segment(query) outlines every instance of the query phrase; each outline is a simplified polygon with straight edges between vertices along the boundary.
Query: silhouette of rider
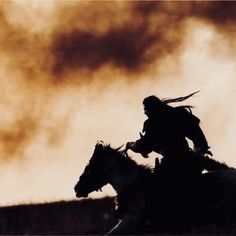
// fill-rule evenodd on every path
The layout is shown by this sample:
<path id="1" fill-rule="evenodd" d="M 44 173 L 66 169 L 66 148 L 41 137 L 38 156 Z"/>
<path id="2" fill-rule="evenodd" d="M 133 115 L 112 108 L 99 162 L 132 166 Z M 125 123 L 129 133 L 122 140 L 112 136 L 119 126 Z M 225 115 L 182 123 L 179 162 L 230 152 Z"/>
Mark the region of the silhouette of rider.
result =
<path id="1" fill-rule="evenodd" d="M 149 153 L 153 151 L 162 155 L 163 157 L 159 165 L 160 169 L 170 168 L 174 170 L 178 169 L 178 173 L 181 168 L 187 170 L 191 171 L 192 174 L 197 173 L 199 174 L 204 169 L 200 160 L 206 154 L 211 154 L 206 138 L 199 124 L 200 122 L 199 118 L 192 114 L 191 106 L 181 106 L 173 107 L 168 104 L 171 103 L 184 101 L 195 94 L 196 92 L 187 96 L 171 99 L 162 99 L 162 100 L 155 96 L 148 96 L 143 101 L 145 115 L 149 118 L 144 123 L 142 132 L 143 134 L 140 133 L 141 138 L 134 142 L 128 142 L 126 145 L 126 150 L 130 149 L 136 153 L 140 153 L 143 157 L 147 158 Z M 190 148 L 186 138 L 190 139 L 193 143 L 194 147 L 192 151 Z"/>

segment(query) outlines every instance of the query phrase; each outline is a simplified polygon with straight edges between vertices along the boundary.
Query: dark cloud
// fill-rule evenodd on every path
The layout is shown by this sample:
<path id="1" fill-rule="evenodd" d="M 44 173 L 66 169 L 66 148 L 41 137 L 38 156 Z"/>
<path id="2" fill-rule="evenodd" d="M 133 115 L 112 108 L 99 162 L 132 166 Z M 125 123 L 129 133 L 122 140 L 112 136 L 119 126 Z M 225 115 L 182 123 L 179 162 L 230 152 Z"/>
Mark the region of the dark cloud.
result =
<path id="1" fill-rule="evenodd" d="M 173 32 L 178 31 L 180 34 L 181 29 L 180 25 L 181 21 L 173 22 L 174 18 L 167 20 L 167 15 L 159 19 L 155 22 L 150 19 L 150 14 L 157 11 L 159 5 L 163 9 L 162 4 L 150 2 L 144 5 L 136 4 L 129 8 L 130 4 L 127 3 L 127 12 L 128 16 L 124 22 L 116 24 L 112 23 L 104 32 L 98 32 L 97 28 L 101 27 L 99 24 L 93 28 L 93 31 L 88 31 L 79 28 L 68 31 L 56 33 L 52 42 L 52 51 L 53 59 L 52 72 L 57 75 L 69 70 L 82 70 L 93 71 L 100 68 L 104 65 L 109 65 L 121 69 L 126 72 L 140 72 L 140 70 L 145 70 L 148 65 L 163 57 L 163 56 L 176 50 L 180 42 L 180 35 Z M 174 24 L 174 27 L 166 27 L 166 22 Z M 112 13 L 108 18 L 113 18 Z M 122 17 L 121 14 L 115 17 Z M 107 13 L 104 15 L 107 17 Z"/>
<path id="2" fill-rule="evenodd" d="M 15 25 L 8 21 L 5 14 L 13 3 L 5 3 L 3 10 L 0 8 L 0 18 L 1 34 L 0 38 L 1 48 L 1 54 L 9 59 L 9 64 L 14 70 L 18 70 L 24 79 L 29 82 L 36 83 L 38 87 L 42 82 L 52 83 L 53 87 L 55 82 L 60 82 L 64 85 L 66 81 L 65 77 L 67 72 L 85 71 L 88 73 L 93 73 L 105 66 L 110 66 L 110 70 L 117 68 L 124 72 L 133 73 L 146 72 L 150 65 L 157 64 L 167 55 L 174 55 L 179 52 L 184 34 L 184 22 L 190 18 L 202 19 L 212 24 L 223 32 L 229 34 L 228 28 L 235 24 L 236 3 L 222 1 L 218 2 L 196 1 L 177 2 L 159 1 L 138 1 L 136 2 L 102 2 L 98 3 L 92 2 L 81 3 L 75 2 L 72 4 L 59 4 L 57 11 L 53 19 L 55 22 L 50 30 L 52 33 L 46 34 L 45 32 L 33 33 L 24 28 L 19 25 Z"/>
<path id="3" fill-rule="evenodd" d="M 134 8 L 136 11 L 142 14 L 147 17 L 149 17 L 155 13 L 158 14 L 168 14 L 168 18 L 171 19 L 173 16 L 176 20 L 181 19 L 186 19 L 194 17 L 201 19 L 204 19 L 213 24 L 217 27 L 221 27 L 222 25 L 226 26 L 226 27 L 236 23 L 236 1 L 175 1 L 163 1 L 161 2 L 141 2 L 135 3 Z M 168 19 L 164 24 L 168 27 Z M 224 33 L 230 33 L 229 31 Z"/>
<path id="4" fill-rule="evenodd" d="M 24 149 L 28 146 L 37 133 L 38 129 L 38 125 L 36 121 L 31 117 L 27 116 L 29 117 L 23 117 L 19 119 L 16 119 L 12 124 L 7 127 L 1 127 L 0 130 L 0 145 L 3 157 L 6 159 L 14 157 L 17 153 L 18 157 L 22 157 L 24 153 L 23 154 Z"/>
<path id="5" fill-rule="evenodd" d="M 96 70 L 105 64 L 109 64 L 127 70 L 135 70 L 146 63 L 151 62 L 151 58 L 148 57 L 148 49 L 151 48 L 157 36 L 147 33 L 144 27 L 131 28 L 127 27 L 116 29 L 111 29 L 103 35 L 97 35 L 90 32 L 85 32 L 77 30 L 70 33 L 58 35 L 53 46 L 53 54 L 56 58 L 55 63 L 53 66 L 53 72 L 57 74 L 62 72 L 67 69 L 75 69 L 73 70 L 81 69 Z"/>
<path id="6" fill-rule="evenodd" d="M 51 69 L 53 73 L 57 75 L 72 70 L 81 70 L 94 71 L 108 64 L 127 72 L 134 73 L 147 70 L 147 66 L 159 61 L 168 54 L 172 54 L 177 53 L 184 36 L 183 32 L 184 26 L 183 22 L 193 17 L 205 20 L 213 24 L 218 28 L 222 25 L 228 25 L 235 22 L 236 3 L 232 2 L 160 2 L 149 1 L 145 2 L 124 3 L 124 11 L 126 18 L 122 21 L 122 12 L 118 11 L 117 15 L 114 15 L 114 10 L 107 11 L 107 3 L 100 3 L 98 7 L 100 9 L 96 24 L 86 30 L 84 27 L 78 26 L 74 23 L 70 31 L 70 25 L 67 25 L 66 30 L 57 32 L 54 36 L 51 47 L 51 51 L 53 56 L 53 61 Z M 90 23 L 96 14 L 96 3 L 90 3 L 90 5 L 86 5 L 88 14 L 86 18 L 80 18 L 79 12 L 72 11 L 74 15 L 73 22 L 77 20 L 81 25 L 84 19 Z M 106 23 L 105 31 L 99 33 L 99 28 L 103 28 L 98 22 L 104 23 L 104 16 L 108 20 L 114 18 L 120 18 L 122 23 L 111 21 L 111 24 Z M 106 13 L 102 14 L 101 5 L 105 4 Z M 118 5 L 109 3 L 109 9 L 115 8 Z M 63 13 L 66 14 L 71 14 L 71 10 Z"/>
<path id="7" fill-rule="evenodd" d="M 236 22 L 236 2 L 232 1 L 222 1 L 206 2 L 202 1 L 202 2 L 191 3 L 193 4 L 192 13 L 198 17 L 205 19 L 219 27 L 223 25 L 228 26 L 226 25 L 235 24 Z"/>

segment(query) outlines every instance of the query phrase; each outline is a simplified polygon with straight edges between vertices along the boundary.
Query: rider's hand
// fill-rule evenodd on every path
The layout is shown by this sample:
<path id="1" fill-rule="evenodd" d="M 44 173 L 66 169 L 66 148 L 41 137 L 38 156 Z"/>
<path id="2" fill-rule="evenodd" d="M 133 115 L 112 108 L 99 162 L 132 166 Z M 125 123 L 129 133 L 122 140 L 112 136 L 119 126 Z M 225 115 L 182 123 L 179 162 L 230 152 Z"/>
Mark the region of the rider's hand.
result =
<path id="1" fill-rule="evenodd" d="M 126 147 L 127 151 L 129 149 L 133 150 L 134 149 L 136 145 L 135 142 L 127 142 Z"/>
<path id="2" fill-rule="evenodd" d="M 206 155 L 213 156 L 212 152 L 209 150 L 205 152 Z"/>
<path id="3" fill-rule="evenodd" d="M 212 152 L 208 149 L 210 149 L 210 147 L 205 148 L 201 148 L 199 147 L 195 149 L 197 153 L 201 154 L 202 155 L 206 155 L 213 156 Z"/>

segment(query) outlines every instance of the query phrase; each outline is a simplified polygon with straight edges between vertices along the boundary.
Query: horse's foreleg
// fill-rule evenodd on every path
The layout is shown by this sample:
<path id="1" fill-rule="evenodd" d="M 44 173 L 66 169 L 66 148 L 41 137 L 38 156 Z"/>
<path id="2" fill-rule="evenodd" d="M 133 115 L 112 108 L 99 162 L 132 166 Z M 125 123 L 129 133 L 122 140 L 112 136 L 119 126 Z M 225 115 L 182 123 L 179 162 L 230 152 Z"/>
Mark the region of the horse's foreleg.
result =
<path id="1" fill-rule="evenodd" d="M 116 226 L 114 227 L 107 233 L 104 235 L 125 235 L 137 233 L 139 231 L 138 228 L 139 228 L 137 222 L 131 221 L 120 220 Z"/>
<path id="2" fill-rule="evenodd" d="M 119 231 L 120 233 L 120 228 L 123 228 L 122 224 L 123 226 L 122 222 L 124 221 L 120 220 L 119 221 L 116 226 L 112 228 L 109 232 L 106 233 L 105 236 L 108 235 L 113 235 L 120 234 Z"/>

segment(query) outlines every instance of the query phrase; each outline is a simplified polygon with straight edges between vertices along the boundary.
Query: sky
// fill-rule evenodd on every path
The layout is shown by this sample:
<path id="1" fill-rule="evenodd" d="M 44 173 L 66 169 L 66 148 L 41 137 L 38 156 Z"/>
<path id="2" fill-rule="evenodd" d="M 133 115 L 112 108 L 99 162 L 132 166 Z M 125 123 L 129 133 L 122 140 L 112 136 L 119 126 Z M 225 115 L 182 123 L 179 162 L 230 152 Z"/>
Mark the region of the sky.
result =
<path id="1" fill-rule="evenodd" d="M 236 160 L 234 152 L 236 125 L 236 110 L 234 104 L 236 97 L 236 44 L 234 39 L 236 34 L 236 2 L 183 1 L 179 2 L 167 1 L 86 1 L 19 0 L 17 1 L 0 1 L 0 115 L 0 206 L 75 199 L 73 188 L 93 152 L 96 141 L 101 140 L 116 147 L 139 138 L 139 133 L 146 118 L 143 112 L 142 101 L 145 96 L 155 95 L 161 98 L 172 98 L 187 95 L 200 89 L 200 92 L 184 102 L 195 107 L 193 111 L 201 120 L 201 124 L 215 158 L 232 166 L 236 166 Z M 140 155 L 128 152 L 137 162 L 152 165 L 157 154 L 152 154 L 148 160 L 143 160 Z M 95 197 L 114 195 L 110 186 L 103 188 L 103 192 L 89 195 Z"/>

